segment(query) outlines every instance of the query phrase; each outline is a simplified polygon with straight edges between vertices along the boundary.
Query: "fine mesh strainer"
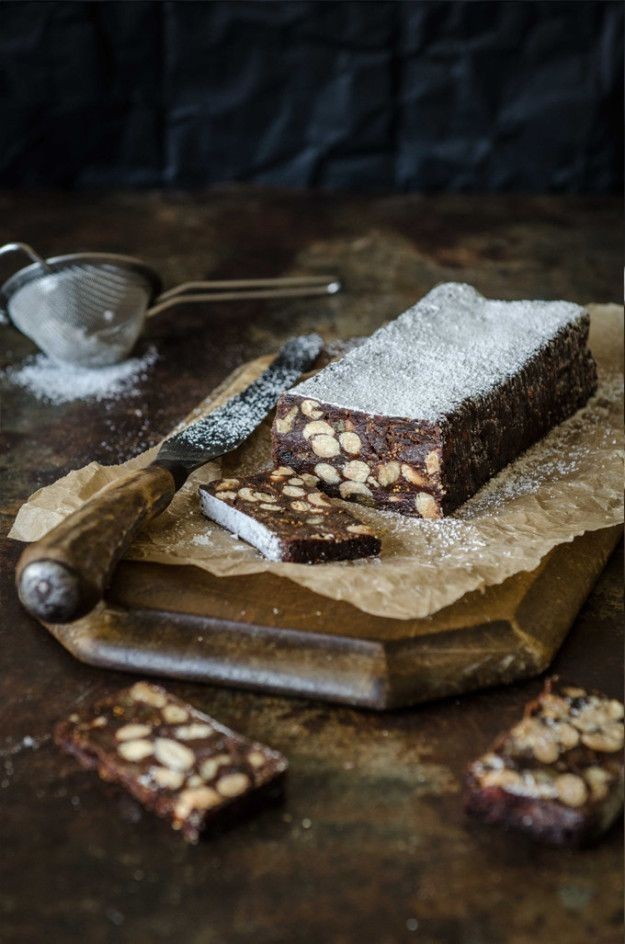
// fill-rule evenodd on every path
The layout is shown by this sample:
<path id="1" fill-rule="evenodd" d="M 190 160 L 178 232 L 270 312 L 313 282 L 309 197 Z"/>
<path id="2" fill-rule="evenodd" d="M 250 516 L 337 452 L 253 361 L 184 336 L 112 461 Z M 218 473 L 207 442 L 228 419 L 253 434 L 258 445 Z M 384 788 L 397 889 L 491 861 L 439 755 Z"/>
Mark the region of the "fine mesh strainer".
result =
<path id="1" fill-rule="evenodd" d="M 101 367 L 121 361 L 129 354 L 142 330 L 146 318 L 181 303 L 260 298 L 294 297 L 333 294 L 340 290 L 340 283 L 334 277 L 321 275 L 267 279 L 188 282 L 161 293 L 161 282 L 156 272 L 140 260 L 128 256 L 105 253 L 78 253 L 44 259 L 25 243 L 10 243 L 0 248 L 0 255 L 12 251 L 22 251 L 33 260 L 32 264 L 20 270 L 5 282 L 0 290 L 0 306 L 12 323 L 53 359 L 86 367 Z"/>

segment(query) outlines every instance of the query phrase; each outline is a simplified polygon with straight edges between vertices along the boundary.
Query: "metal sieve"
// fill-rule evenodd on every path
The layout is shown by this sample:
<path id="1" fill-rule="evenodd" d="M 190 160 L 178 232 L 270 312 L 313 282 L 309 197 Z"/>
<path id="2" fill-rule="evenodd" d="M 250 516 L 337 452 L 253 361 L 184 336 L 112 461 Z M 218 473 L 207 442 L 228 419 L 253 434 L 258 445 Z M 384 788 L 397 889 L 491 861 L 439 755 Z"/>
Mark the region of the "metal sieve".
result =
<path id="1" fill-rule="evenodd" d="M 100 367 L 118 362 L 128 356 L 141 332 L 146 318 L 181 303 L 267 298 L 316 296 L 337 293 L 341 284 L 332 276 L 318 275 L 264 279 L 188 282 L 161 293 L 161 280 L 155 271 L 140 260 L 124 255 L 104 253 L 77 253 L 44 259 L 25 243 L 10 243 L 0 248 L 0 255 L 13 251 L 22 251 L 34 261 L 17 272 L 0 287 L 0 308 L 15 326 L 53 359 L 88 367 Z"/>

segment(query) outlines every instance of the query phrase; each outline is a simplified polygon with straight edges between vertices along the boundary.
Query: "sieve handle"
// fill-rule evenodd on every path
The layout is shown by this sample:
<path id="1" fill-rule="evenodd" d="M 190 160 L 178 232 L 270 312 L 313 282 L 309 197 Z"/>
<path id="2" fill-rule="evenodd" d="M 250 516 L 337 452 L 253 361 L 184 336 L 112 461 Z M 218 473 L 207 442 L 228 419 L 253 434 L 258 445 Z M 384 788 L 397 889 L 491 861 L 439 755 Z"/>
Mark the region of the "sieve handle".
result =
<path id="1" fill-rule="evenodd" d="M 176 488 L 171 472 L 160 466 L 153 465 L 130 473 L 100 491 L 82 507 L 70 515 L 41 539 L 27 547 L 20 558 L 17 569 L 17 586 L 21 602 L 32 615 L 46 622 L 68 622 L 87 614 L 102 597 L 116 564 L 142 525 L 165 509 L 173 498 Z"/>
<path id="2" fill-rule="evenodd" d="M 0 256 L 10 252 L 21 251 L 30 257 L 32 261 L 39 264 L 47 270 L 51 272 L 51 268 L 47 261 L 43 258 L 28 244 L 19 242 L 11 242 L 0 247 Z"/>
<path id="3" fill-rule="evenodd" d="M 150 317 L 179 304 L 214 302 L 234 300 L 315 297 L 335 294 L 341 290 L 341 283 L 335 276 L 325 275 L 301 276 L 253 279 L 200 281 L 186 282 L 161 294 L 147 311 L 145 316 Z"/>

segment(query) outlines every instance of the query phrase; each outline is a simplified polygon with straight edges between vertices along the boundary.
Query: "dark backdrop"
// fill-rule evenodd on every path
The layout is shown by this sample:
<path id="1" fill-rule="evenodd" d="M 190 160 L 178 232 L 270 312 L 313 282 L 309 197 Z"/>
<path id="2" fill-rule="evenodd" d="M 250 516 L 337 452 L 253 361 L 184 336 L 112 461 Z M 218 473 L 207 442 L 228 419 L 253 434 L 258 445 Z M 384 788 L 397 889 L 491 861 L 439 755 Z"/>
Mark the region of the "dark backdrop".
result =
<path id="1" fill-rule="evenodd" d="M 306 2 L 298 0 L 255 2 L 22 2 L 0 4 L 0 119 L 4 144 L 0 158 L 0 186 L 195 186 L 227 181 L 353 189 L 579 191 L 606 192 L 622 188 L 622 48 L 623 6 L 621 2 L 542 2 L 538 0 L 386 2 Z"/>

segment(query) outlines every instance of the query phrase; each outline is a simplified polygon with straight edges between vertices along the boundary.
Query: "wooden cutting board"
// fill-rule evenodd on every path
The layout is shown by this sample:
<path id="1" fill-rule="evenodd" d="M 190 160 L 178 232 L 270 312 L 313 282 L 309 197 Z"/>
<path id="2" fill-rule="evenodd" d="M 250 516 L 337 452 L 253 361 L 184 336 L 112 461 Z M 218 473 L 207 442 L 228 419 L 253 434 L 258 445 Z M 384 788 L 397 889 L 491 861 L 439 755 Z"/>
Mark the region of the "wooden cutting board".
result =
<path id="1" fill-rule="evenodd" d="M 264 573 L 219 579 L 195 567 L 124 561 L 119 566 L 105 602 L 84 619 L 71 624 L 46 626 L 59 642 L 78 659 L 93 665 L 147 674 L 183 678 L 276 693 L 297 695 L 384 710 L 538 675 L 548 667 L 621 535 L 620 526 L 586 533 L 549 553 L 535 571 L 516 574 L 500 585 L 471 593 L 428 618 L 409 620 L 387 619 L 360 611 L 350 604 L 322 597 L 288 580 Z"/>

